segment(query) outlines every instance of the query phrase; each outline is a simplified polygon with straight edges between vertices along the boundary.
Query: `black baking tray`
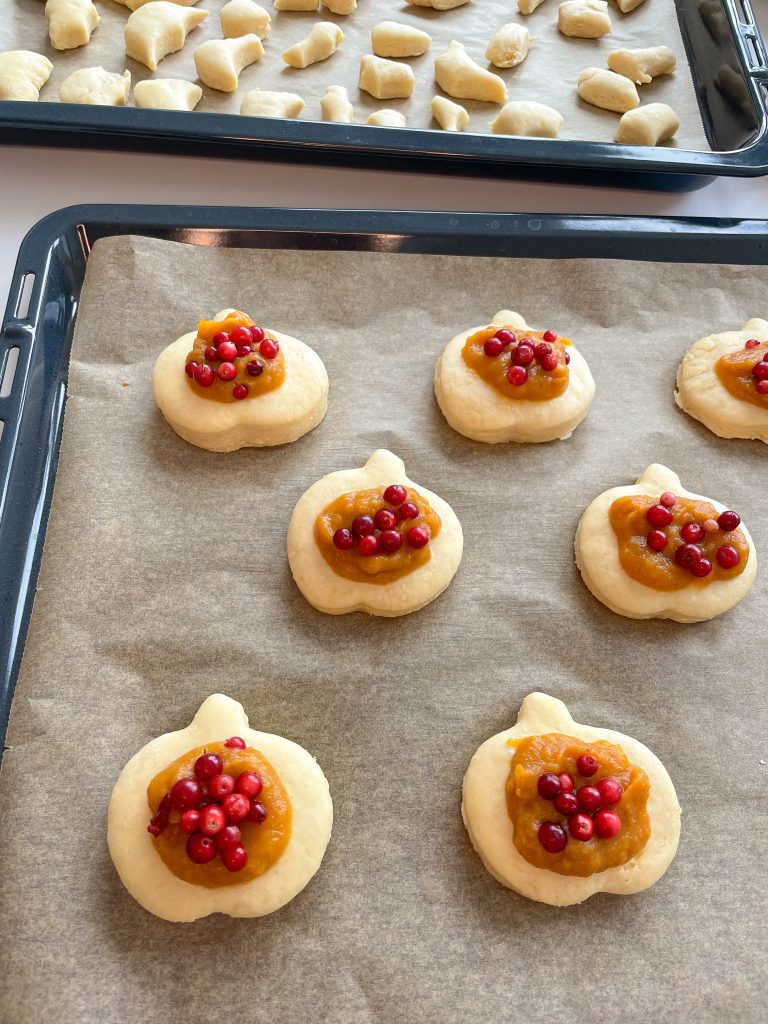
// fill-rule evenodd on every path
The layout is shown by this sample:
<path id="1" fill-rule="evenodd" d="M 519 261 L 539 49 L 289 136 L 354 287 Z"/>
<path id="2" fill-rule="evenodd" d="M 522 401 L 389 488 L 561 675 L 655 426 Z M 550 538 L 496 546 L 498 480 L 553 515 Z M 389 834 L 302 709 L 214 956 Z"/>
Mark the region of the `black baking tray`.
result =
<path id="1" fill-rule="evenodd" d="M 52 103 L 0 102 L 0 143 L 150 151 L 190 155 L 239 157 L 441 172 L 679 191 L 699 189 L 719 175 L 756 176 L 768 173 L 768 58 L 748 0 L 674 0 L 710 152 L 698 152 L 666 147 L 647 148 L 588 142 L 515 138 L 412 129 L 381 128 L 288 119 L 251 118 L 228 114 L 188 113 Z"/>
<path id="2" fill-rule="evenodd" d="M 21 245 L 0 335 L 0 703 L 0 741 L 4 741 L 9 710 L 32 608 L 59 454 L 71 345 L 88 255 L 96 239 L 131 233 L 199 245 L 264 249 L 277 248 L 344 251 L 370 251 L 552 259 L 593 257 L 655 261 L 748 264 L 768 264 L 768 221 L 676 218 L 631 218 L 553 215 L 404 212 L 216 207 L 168 207 L 96 205 L 70 207 L 46 217 L 31 230 Z M 10 392 L 6 378 L 12 350 L 17 350 L 17 363 Z"/>

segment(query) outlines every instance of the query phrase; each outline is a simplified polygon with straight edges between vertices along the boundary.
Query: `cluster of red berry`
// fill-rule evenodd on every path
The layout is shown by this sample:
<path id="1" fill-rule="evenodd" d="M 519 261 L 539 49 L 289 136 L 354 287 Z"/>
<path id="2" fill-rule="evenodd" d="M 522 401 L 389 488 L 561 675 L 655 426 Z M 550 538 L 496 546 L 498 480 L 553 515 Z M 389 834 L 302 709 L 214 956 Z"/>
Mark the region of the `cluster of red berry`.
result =
<path id="1" fill-rule="evenodd" d="M 675 549 L 674 556 L 676 563 L 697 577 L 702 578 L 710 574 L 713 568 L 711 561 L 703 556 L 703 552 L 698 545 L 708 535 L 715 534 L 718 530 L 728 533 L 737 529 L 741 521 L 739 515 L 733 511 L 725 510 L 717 519 L 711 518 L 701 523 L 692 521 L 684 524 L 680 532 L 683 543 Z M 671 510 L 677 500 L 676 495 L 671 492 L 664 492 L 660 497 L 659 503 L 651 506 L 647 512 L 647 518 L 652 527 L 646 538 L 647 546 L 655 551 L 661 551 L 668 545 L 669 539 L 663 528 L 669 525 L 674 517 Z M 740 563 L 740 554 L 733 545 L 723 544 L 717 548 L 716 559 L 720 568 L 731 569 Z"/>
<path id="2" fill-rule="evenodd" d="M 258 773 L 248 771 L 242 772 L 236 777 L 223 773 L 223 760 L 217 753 L 203 753 L 194 764 L 194 777 L 180 778 L 163 798 L 148 827 L 150 834 L 157 837 L 169 826 L 171 811 L 181 812 L 177 827 L 188 836 L 186 852 L 190 860 L 197 864 L 209 863 L 218 855 L 227 869 L 234 872 L 245 868 L 248 858 L 248 851 L 242 843 L 240 824 L 247 820 L 261 825 L 267 816 L 267 809 L 258 799 L 264 786 Z M 241 737 L 231 737 L 224 745 L 234 749 L 244 749 L 246 745 Z"/>
<path id="3" fill-rule="evenodd" d="M 514 332 L 506 328 L 501 328 L 491 337 L 486 340 L 483 347 L 485 355 L 492 358 L 498 357 L 505 349 L 510 348 L 511 363 L 506 375 L 509 382 L 516 386 L 520 386 L 528 380 L 529 373 L 528 368 L 534 361 L 544 370 L 550 372 L 556 369 L 559 361 L 551 343 L 557 341 L 557 334 L 549 329 L 543 333 L 543 341 L 538 343 L 527 337 L 522 337 L 519 341 Z M 570 363 L 570 355 L 565 352 L 565 364 Z"/>
<path id="4" fill-rule="evenodd" d="M 752 369 L 752 375 L 756 380 L 756 390 L 759 395 L 768 395 L 768 351 L 766 351 L 758 361 L 754 365 Z M 757 348 L 761 343 L 756 339 L 751 339 L 746 342 L 745 347 L 746 350 Z"/>
<path id="5" fill-rule="evenodd" d="M 359 553 L 369 557 L 377 554 L 397 552 L 406 541 L 412 548 L 421 549 L 428 545 L 430 540 L 430 535 L 426 528 L 419 526 L 412 526 L 403 533 L 397 528 L 398 523 L 416 519 L 419 515 L 419 509 L 413 501 L 406 501 L 407 492 L 404 486 L 393 484 L 386 488 L 383 496 L 385 501 L 396 509 L 381 508 L 373 515 L 364 515 L 356 517 L 352 522 L 350 528 L 341 528 L 336 530 L 333 536 L 333 542 L 337 549 L 344 551 L 353 549 L 356 545 Z"/>
<path id="6" fill-rule="evenodd" d="M 576 788 L 572 774 L 542 773 L 537 782 L 538 793 L 544 799 L 553 802 L 555 810 L 566 817 L 567 824 L 548 820 L 541 823 L 538 829 L 538 839 L 543 848 L 550 853 L 558 853 L 565 849 L 569 835 L 580 842 L 586 842 L 596 836 L 602 839 L 614 838 L 621 831 L 621 820 L 618 814 L 610 808 L 620 802 L 624 791 L 619 781 L 611 777 L 602 778 L 596 784 L 586 784 Z M 595 775 L 599 767 L 598 761 L 593 755 L 583 754 L 576 761 L 577 772 L 583 777 L 590 778 Z"/>
<path id="7" fill-rule="evenodd" d="M 265 360 L 275 359 L 279 350 L 279 343 L 275 340 L 268 338 L 262 328 L 254 325 L 250 327 L 238 326 L 229 333 L 221 332 L 214 335 L 212 342 L 204 351 L 205 362 L 201 363 L 191 360 L 185 364 L 185 373 L 202 387 L 210 387 L 217 377 L 226 384 L 237 376 L 237 368 L 234 362 L 235 358 L 244 358 L 257 351 Z M 252 377 L 259 377 L 265 368 L 262 359 L 254 358 L 248 360 L 245 366 L 247 374 Z M 232 389 L 233 398 L 241 400 L 248 396 L 249 390 L 247 385 L 238 382 Z"/>

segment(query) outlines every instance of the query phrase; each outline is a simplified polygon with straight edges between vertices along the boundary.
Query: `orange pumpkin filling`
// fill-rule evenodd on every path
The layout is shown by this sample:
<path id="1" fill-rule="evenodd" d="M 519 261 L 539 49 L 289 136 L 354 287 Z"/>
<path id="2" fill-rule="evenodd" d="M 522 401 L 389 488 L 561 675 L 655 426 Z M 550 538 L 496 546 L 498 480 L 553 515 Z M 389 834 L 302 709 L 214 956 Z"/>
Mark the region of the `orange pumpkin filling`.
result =
<path id="1" fill-rule="evenodd" d="M 743 349 L 722 356 L 715 365 L 715 372 L 721 384 L 733 397 L 756 405 L 763 409 L 768 409 L 768 343 L 758 343 L 756 339 L 751 339 Z"/>
<path id="2" fill-rule="evenodd" d="M 244 313 L 237 311 L 220 321 L 201 321 L 192 348 L 185 359 L 185 372 L 189 386 L 199 396 L 223 403 L 230 403 L 259 396 L 279 388 L 285 380 L 285 360 L 277 339 Z"/>
<path id="3" fill-rule="evenodd" d="M 462 350 L 462 357 L 466 365 L 504 397 L 509 399 L 542 402 L 559 397 L 568 388 L 570 355 L 566 347 L 572 343 L 566 338 L 558 338 L 553 331 L 542 332 L 529 329 L 524 332 L 490 326 L 475 333 L 468 338 Z"/>

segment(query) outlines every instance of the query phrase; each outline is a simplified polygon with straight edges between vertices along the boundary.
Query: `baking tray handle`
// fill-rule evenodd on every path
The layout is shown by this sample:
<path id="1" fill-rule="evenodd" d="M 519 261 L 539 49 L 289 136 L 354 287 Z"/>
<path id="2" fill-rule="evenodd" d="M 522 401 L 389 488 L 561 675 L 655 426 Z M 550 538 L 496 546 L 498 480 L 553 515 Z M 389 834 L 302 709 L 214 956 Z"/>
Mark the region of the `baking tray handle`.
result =
<path id="1" fill-rule="evenodd" d="M 742 41 L 742 47 L 750 76 L 759 81 L 768 82 L 768 55 L 754 15 L 751 8 L 749 0 L 723 0 L 730 12 L 733 23 Z"/>

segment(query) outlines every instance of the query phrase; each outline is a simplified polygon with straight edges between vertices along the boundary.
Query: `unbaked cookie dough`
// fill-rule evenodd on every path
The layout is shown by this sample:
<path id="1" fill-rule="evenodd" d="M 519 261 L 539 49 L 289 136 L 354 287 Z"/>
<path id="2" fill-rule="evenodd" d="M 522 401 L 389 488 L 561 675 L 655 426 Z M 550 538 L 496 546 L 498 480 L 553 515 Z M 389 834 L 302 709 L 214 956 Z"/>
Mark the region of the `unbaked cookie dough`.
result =
<path id="1" fill-rule="evenodd" d="M 472 758 L 463 782 L 462 817 L 471 841 L 487 870 L 501 883 L 528 898 L 554 906 L 576 905 L 598 892 L 628 894 L 640 892 L 657 882 L 669 867 L 677 851 L 680 829 L 680 809 L 675 790 L 667 771 L 657 757 L 638 740 L 615 731 L 575 723 L 563 701 L 535 691 L 525 698 L 515 726 L 491 737 L 480 746 Z M 565 865 L 559 862 L 567 853 L 606 857 L 614 838 L 598 836 L 600 809 L 594 813 L 592 838 L 581 841 L 564 827 L 571 820 L 542 798 L 540 810 L 549 825 L 555 824 L 569 835 L 564 850 L 541 851 L 541 862 L 551 858 L 553 868 L 539 866 L 522 855 L 515 843 L 515 829 L 509 815 L 506 788 L 517 746 L 528 737 L 544 737 L 555 734 L 585 743 L 587 757 L 595 755 L 598 767 L 583 779 L 583 784 L 606 777 L 598 766 L 605 744 L 611 744 L 633 766 L 636 785 L 648 786 L 644 812 L 650 832 L 646 842 L 628 861 L 585 875 L 563 873 Z M 628 786 L 617 802 L 601 804 L 621 819 L 621 831 L 634 825 L 626 806 L 630 796 Z M 578 779 L 581 763 L 579 758 L 565 769 L 573 782 Z M 555 765 L 542 765 L 544 771 L 554 772 Z M 530 779 L 520 779 L 520 785 L 530 787 Z M 555 786 L 559 793 L 567 788 Z"/>
<path id="2" fill-rule="evenodd" d="M 732 358 L 740 353 L 748 362 L 756 365 L 765 360 L 765 346 L 768 341 L 768 321 L 754 317 L 748 321 L 741 330 L 710 335 L 697 340 L 684 356 L 677 373 L 677 389 L 675 399 L 679 407 L 720 437 L 729 438 L 754 439 L 768 443 L 768 386 L 760 384 L 757 376 L 749 384 L 754 393 L 752 400 L 746 400 L 729 392 L 719 378 L 716 367 L 723 356 Z"/>
<path id="3" fill-rule="evenodd" d="M 313 484 L 298 501 L 291 516 L 287 538 L 288 561 L 296 583 L 306 600 L 320 611 L 333 615 L 359 611 L 391 618 L 417 611 L 438 597 L 449 585 L 459 567 L 463 546 L 462 528 L 453 510 L 443 499 L 407 478 L 403 461 L 385 449 L 374 452 L 362 468 L 331 473 Z M 330 563 L 336 555 L 336 568 Z"/>
<path id="4" fill-rule="evenodd" d="M 221 401 L 206 397 L 192 386 L 187 359 L 197 337 L 196 331 L 186 334 L 167 347 L 158 357 L 152 376 L 153 395 L 159 408 L 177 434 L 190 443 L 210 451 L 227 452 L 244 447 L 272 446 L 294 441 L 319 424 L 325 415 L 327 405 L 328 377 L 320 357 L 302 341 L 270 329 L 262 329 L 267 338 L 279 343 L 276 358 L 261 353 L 261 346 L 255 343 L 253 351 L 226 360 L 245 379 L 260 380 L 265 365 L 278 357 L 284 363 L 284 378 L 280 385 L 264 392 L 242 396 L 242 400 Z M 213 321 L 222 322 L 237 311 L 225 309 L 216 314 Z M 223 364 L 214 362 L 208 376 L 218 376 Z M 248 367 L 251 362 L 262 362 L 262 369 L 252 374 Z M 228 370 L 226 379 L 234 381 L 237 377 Z"/>
<path id="5" fill-rule="evenodd" d="M 459 334 L 448 343 L 436 367 L 434 386 L 437 402 L 451 427 L 468 438 L 487 443 L 511 442 L 534 443 L 567 438 L 586 415 L 594 396 L 595 385 L 586 361 L 572 344 L 567 344 L 567 385 L 560 395 L 544 400 L 531 400 L 514 397 L 516 386 L 510 382 L 508 396 L 484 379 L 465 361 L 464 351 L 467 340 L 479 332 L 501 330 L 505 344 L 501 351 L 488 359 L 510 360 L 517 344 L 538 333 L 518 313 L 503 309 L 495 315 L 490 325 L 473 327 Z M 540 338 L 530 338 L 549 349 L 557 336 L 546 331 Z M 525 365 L 541 369 L 540 359 L 537 355 Z M 564 377 L 561 365 L 557 372 Z"/>
<path id="6" fill-rule="evenodd" d="M 108 72 L 102 66 L 88 68 L 82 68 L 69 75 L 60 86 L 59 97 L 62 103 L 120 106 L 126 106 L 130 94 L 131 74 L 127 69 L 121 74 Z"/>
<path id="7" fill-rule="evenodd" d="M 49 35 L 52 46 L 58 50 L 68 50 L 87 45 L 101 18 L 92 0 L 47 0 L 44 12 L 48 23 Z"/>
<path id="8" fill-rule="evenodd" d="M 756 577 L 757 559 L 754 545 L 739 516 L 715 500 L 684 490 L 677 474 L 660 464 L 651 464 L 633 485 L 610 488 L 595 498 L 582 515 L 575 538 L 576 563 L 590 592 L 609 609 L 628 618 L 666 618 L 685 623 L 704 621 L 730 610 L 746 595 Z"/>
<path id="9" fill-rule="evenodd" d="M 227 696 L 216 693 L 204 701 L 188 728 L 158 737 L 135 754 L 122 771 L 113 790 L 108 813 L 108 844 L 112 860 L 125 887 L 146 910 L 168 921 L 187 923 L 217 912 L 236 917 L 256 917 L 272 913 L 287 904 L 304 889 L 319 868 L 332 833 L 333 809 L 327 780 L 314 758 L 301 746 L 285 738 L 251 729 L 242 706 Z M 290 833 L 281 855 L 261 874 L 239 883 L 234 874 L 223 884 L 213 887 L 183 880 L 164 863 L 147 828 L 153 812 L 148 803 L 148 787 L 154 778 L 177 759 L 193 750 L 216 743 L 233 750 L 254 749 L 268 761 L 287 795 L 290 808 Z M 164 826 L 183 834 L 172 810 L 170 825 Z"/>
<path id="10" fill-rule="evenodd" d="M 156 70 L 160 61 L 170 54 L 182 49 L 188 34 L 208 17 L 208 12 L 194 8 L 186 8 L 165 0 L 153 0 L 132 13 L 125 24 L 124 33 L 126 54 L 152 70 Z"/>
<path id="11" fill-rule="evenodd" d="M 200 100 L 202 96 L 202 88 L 196 84 L 185 80 L 171 79 L 144 80 L 136 84 L 134 91 L 134 101 L 137 108 L 144 108 L 161 109 L 183 111 L 192 111 Z"/>
<path id="12" fill-rule="evenodd" d="M 53 65 L 47 57 L 34 51 L 18 50 L 0 52 L 0 100 L 11 100 L 35 102 L 39 100 L 40 91 L 48 80 L 53 69 Z"/>

